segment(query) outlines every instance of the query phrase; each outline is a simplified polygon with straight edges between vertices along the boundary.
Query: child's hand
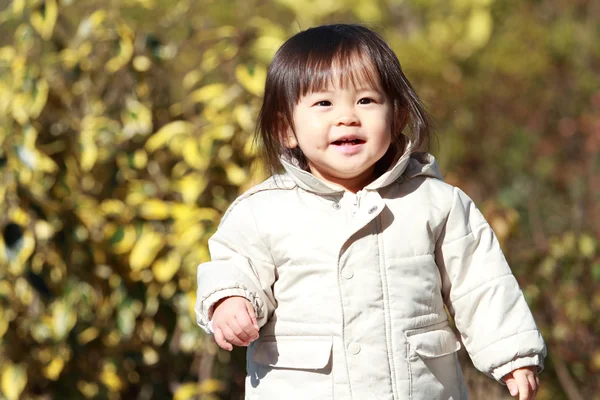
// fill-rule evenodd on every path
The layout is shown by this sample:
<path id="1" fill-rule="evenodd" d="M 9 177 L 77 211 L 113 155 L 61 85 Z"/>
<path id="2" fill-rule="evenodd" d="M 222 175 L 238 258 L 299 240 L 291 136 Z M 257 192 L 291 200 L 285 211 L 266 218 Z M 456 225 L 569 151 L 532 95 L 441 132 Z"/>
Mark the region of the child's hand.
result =
<path id="1" fill-rule="evenodd" d="M 532 400 L 536 397 L 539 386 L 539 379 L 537 375 L 537 367 L 533 366 L 516 369 L 503 377 L 503 379 L 513 397 L 519 394 L 519 400 Z"/>
<path id="2" fill-rule="evenodd" d="M 259 329 L 252 304 L 246 298 L 235 296 L 226 298 L 218 302 L 215 306 L 212 319 L 215 341 L 222 348 L 228 351 L 233 350 L 233 345 L 242 346 L 247 346 L 259 336 Z"/>

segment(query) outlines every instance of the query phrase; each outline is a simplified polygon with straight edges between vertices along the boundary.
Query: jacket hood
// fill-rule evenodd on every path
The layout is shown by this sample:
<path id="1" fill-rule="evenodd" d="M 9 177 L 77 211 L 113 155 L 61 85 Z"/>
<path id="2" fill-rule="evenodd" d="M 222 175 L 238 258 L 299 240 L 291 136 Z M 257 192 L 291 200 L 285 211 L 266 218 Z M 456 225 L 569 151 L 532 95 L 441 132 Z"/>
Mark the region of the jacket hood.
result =
<path id="1" fill-rule="evenodd" d="M 401 178 L 413 178 L 419 176 L 431 177 L 443 180 L 440 173 L 434 156 L 428 153 L 413 153 L 409 142 L 407 149 L 397 161 L 386 171 L 375 180 L 366 186 L 364 190 L 377 190 L 387 186 Z M 326 182 L 318 178 L 309 172 L 302 169 L 295 163 L 291 160 L 282 158 L 280 160 L 289 177 L 300 187 L 308 191 L 324 195 L 338 194 L 342 193 L 346 190 L 338 185 Z"/>

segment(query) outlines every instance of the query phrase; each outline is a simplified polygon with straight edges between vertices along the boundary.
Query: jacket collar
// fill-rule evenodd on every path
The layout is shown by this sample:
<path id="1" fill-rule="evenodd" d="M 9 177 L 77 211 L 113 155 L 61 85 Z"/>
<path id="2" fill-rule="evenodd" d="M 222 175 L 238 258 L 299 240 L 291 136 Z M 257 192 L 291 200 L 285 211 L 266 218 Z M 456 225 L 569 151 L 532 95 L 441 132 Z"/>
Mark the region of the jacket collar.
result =
<path id="1" fill-rule="evenodd" d="M 300 187 L 308 191 L 323 195 L 342 194 L 346 190 L 338 185 L 326 182 L 316 177 L 312 174 L 302 169 L 288 160 L 281 158 L 280 160 L 289 177 Z M 385 187 L 399 179 L 401 175 L 405 172 L 410 161 L 411 149 L 411 143 L 409 142 L 406 150 L 398 160 L 384 173 L 364 188 L 366 190 L 376 190 Z"/>

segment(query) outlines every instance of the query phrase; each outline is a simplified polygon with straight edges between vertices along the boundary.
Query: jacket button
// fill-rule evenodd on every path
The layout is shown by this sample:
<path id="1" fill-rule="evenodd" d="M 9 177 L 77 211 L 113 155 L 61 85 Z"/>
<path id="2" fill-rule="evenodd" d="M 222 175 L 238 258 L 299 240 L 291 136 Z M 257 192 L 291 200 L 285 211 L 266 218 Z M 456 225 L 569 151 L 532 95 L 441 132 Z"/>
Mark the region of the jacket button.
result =
<path id="1" fill-rule="evenodd" d="M 369 214 L 373 214 L 376 210 L 377 212 L 378 207 L 376 206 L 372 206 L 374 207 L 371 207 L 368 211 Z"/>
<path id="2" fill-rule="evenodd" d="M 332 206 L 335 210 L 339 210 L 341 207 L 339 203 L 338 202 L 334 202 L 332 205 Z"/>
<path id="3" fill-rule="evenodd" d="M 343 278 L 350 280 L 354 275 L 353 271 L 349 268 L 347 267 L 343 269 L 341 274 Z"/>
<path id="4" fill-rule="evenodd" d="M 349 353 L 356 355 L 360 352 L 361 348 L 359 344 L 354 342 L 349 344 L 348 349 Z"/>

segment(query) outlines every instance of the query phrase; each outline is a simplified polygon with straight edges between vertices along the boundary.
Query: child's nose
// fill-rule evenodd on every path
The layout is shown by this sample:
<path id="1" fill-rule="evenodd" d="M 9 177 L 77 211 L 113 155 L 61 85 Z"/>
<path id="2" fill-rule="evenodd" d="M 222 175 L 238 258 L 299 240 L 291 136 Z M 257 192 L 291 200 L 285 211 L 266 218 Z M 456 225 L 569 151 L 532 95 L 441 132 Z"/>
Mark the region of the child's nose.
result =
<path id="1" fill-rule="evenodd" d="M 357 125 L 359 124 L 359 120 L 356 114 L 353 110 L 349 109 L 347 109 L 340 113 L 340 114 L 337 118 L 336 125 L 341 126 L 339 125 L 352 126 Z"/>

